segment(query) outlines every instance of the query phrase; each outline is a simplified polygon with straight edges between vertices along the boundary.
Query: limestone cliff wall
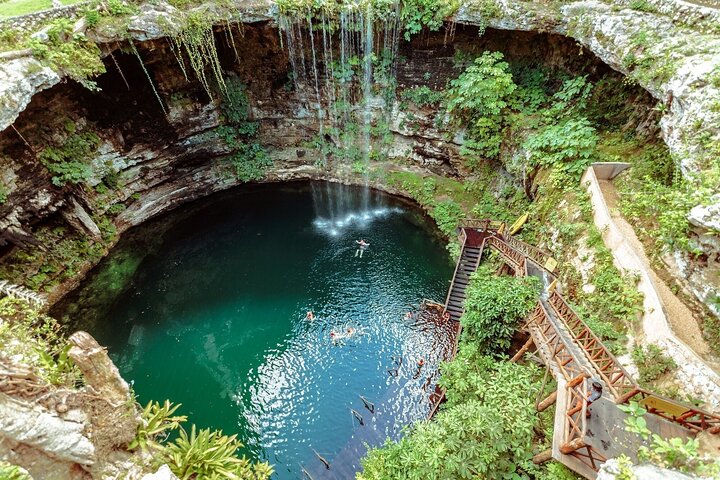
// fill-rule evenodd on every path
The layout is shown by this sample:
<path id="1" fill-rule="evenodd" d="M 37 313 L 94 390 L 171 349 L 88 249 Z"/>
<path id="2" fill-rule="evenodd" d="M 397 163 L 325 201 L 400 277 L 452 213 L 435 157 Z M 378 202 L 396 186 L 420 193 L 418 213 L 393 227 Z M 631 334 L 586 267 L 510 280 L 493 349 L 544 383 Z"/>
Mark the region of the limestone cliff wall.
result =
<path id="1" fill-rule="evenodd" d="M 0 179 L 9 199 L 0 206 L 0 244 L 24 245 L 35 241 L 34 227 L 62 219 L 97 240 L 101 234 L 97 224 L 113 205 L 123 204 L 124 210 L 111 216 L 120 231 L 179 204 L 240 183 L 225 157 L 232 152 L 217 130 L 223 124 L 218 101 L 209 99 L 197 81 L 186 81 L 164 36 L 178 11 L 168 4 L 142 5 L 140 13 L 129 20 L 127 29 L 149 74 L 151 83 L 125 41 L 118 41 L 117 32 L 103 31 L 92 33 L 102 47 L 108 72 L 98 79 L 99 92 L 91 92 L 45 68 L 29 56 L 0 62 Z M 459 73 L 453 58 L 457 49 L 498 49 L 515 58 L 542 57 L 547 63 L 573 71 L 599 74 L 613 69 L 628 75 L 666 107 L 661 121 L 663 137 L 688 172 L 707 167 L 706 139 L 719 135 L 720 115 L 712 103 L 720 93 L 711 76 L 720 71 L 720 37 L 712 30 L 701 35 L 682 24 L 666 5 L 653 13 L 635 11 L 620 2 L 614 5 L 593 1 L 570 2 L 557 9 L 542 2 L 502 1 L 501 17 L 485 18 L 469 3 L 457 13 L 455 35 L 449 40 L 444 34 L 424 36 L 400 45 L 404 61 L 398 66 L 397 79 L 401 88 L 424 83 L 427 73 L 438 87 Z M 252 120 L 260 122 L 258 142 L 266 146 L 275 161 L 268 180 L 334 175 L 317 169 L 317 155 L 301 145 L 319 131 L 314 93 L 309 85 L 293 86 L 287 52 L 280 42 L 272 4 L 263 0 L 245 3 L 233 12 L 241 28 L 235 27 L 232 37 L 236 48 L 230 48 L 221 27 L 216 32 L 223 67 L 247 84 Z M 110 191 L 55 186 L 46 168 L 37 160 L 38 138 L 61 142 L 70 136 L 69 124 L 73 131 L 97 133 L 100 141 L 93 160 L 91 186 L 98 186 L 109 171 L 117 172 L 118 187 Z M 393 113 L 391 154 L 407 158 L 419 165 L 450 175 L 462 174 L 457 155 L 459 138 L 449 141 L 433 128 L 431 115 L 419 122 L 405 122 L 407 111 Z M 697 263 L 681 255 L 668 258 L 683 281 L 704 278 L 696 272 Z M 711 25 L 716 11 L 681 4 L 698 25 Z M 713 225 L 712 215 L 699 215 L 693 220 L 703 235 Z M 717 249 L 708 243 L 707 258 L 715 258 Z M 413 118 L 423 118 L 423 112 L 413 112 Z M 477 26 L 488 29 L 479 37 Z M 658 61 L 636 61 L 657 56 Z M 157 89 L 162 105 L 157 101 L 153 88 Z"/>

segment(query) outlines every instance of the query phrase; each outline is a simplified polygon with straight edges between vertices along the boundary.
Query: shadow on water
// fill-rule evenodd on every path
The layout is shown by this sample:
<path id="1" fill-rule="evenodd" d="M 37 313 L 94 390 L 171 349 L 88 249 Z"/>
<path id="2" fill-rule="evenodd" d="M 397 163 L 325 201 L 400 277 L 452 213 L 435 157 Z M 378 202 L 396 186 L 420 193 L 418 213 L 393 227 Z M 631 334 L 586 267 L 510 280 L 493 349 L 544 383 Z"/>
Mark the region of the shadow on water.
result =
<path id="1" fill-rule="evenodd" d="M 432 224 L 417 210 L 393 197 L 373 192 L 367 209 L 362 209 L 362 189 L 318 182 L 300 182 L 291 184 L 245 187 L 213 196 L 129 231 L 109 256 L 92 273 L 84 285 L 54 309 L 72 328 L 88 330 L 107 346 L 123 375 L 132 382 L 141 402 L 168 398 L 183 405 L 182 411 L 201 427 L 212 427 L 239 434 L 248 452 L 275 464 L 277 478 L 300 478 L 300 465 L 314 460 L 313 448 L 331 462 L 348 444 L 359 426 L 350 409 L 365 411 L 359 396 L 394 407 L 378 434 L 394 436 L 400 425 L 424 416 L 421 399 L 428 396 L 422 385 L 435 374 L 441 351 L 449 343 L 442 325 L 405 319 L 405 312 L 423 298 L 443 299 L 453 268 Z M 388 374 L 399 357 L 410 367 L 422 357 L 427 360 L 424 374 L 415 379 Z M 355 240 L 362 238 L 371 243 L 360 258 Z M 352 334 L 334 342 L 330 334 L 346 334 L 349 328 Z M 307 310 L 315 313 L 314 321 L 305 319 Z"/>

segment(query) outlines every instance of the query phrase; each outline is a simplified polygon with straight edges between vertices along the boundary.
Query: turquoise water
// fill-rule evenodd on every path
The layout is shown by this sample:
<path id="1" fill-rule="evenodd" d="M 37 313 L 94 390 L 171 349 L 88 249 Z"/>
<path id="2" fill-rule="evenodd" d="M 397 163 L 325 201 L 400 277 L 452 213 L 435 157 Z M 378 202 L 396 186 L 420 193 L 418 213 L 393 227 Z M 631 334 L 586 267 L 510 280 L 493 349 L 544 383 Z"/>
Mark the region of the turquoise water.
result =
<path id="1" fill-rule="evenodd" d="M 403 379 L 387 373 L 402 355 L 402 369 L 414 369 L 421 356 L 427 360 L 425 370 L 400 393 L 426 400 L 428 389 L 422 389 L 449 340 L 444 326 L 405 318 L 405 313 L 424 298 L 443 300 L 453 269 L 448 257 L 428 220 L 407 204 L 378 193 L 367 195 L 360 189 L 324 183 L 298 183 L 242 188 L 201 201 L 131 231 L 79 290 L 58 306 L 56 313 L 80 320 L 71 325 L 88 331 L 107 347 L 124 377 L 132 382 L 141 403 L 168 398 L 182 404 L 181 411 L 201 427 L 221 428 L 225 433 L 238 433 L 250 453 L 275 464 L 276 478 L 300 478 L 300 466 L 316 461 L 313 449 L 332 461 L 360 427 L 350 412 L 350 407 L 369 417 L 358 395 L 377 403 Z M 371 244 L 361 257 L 356 255 L 355 239 L 364 238 Z M 397 423 L 425 415 L 422 408 L 398 416 Z M 342 333 L 354 328 L 354 336 L 334 343 L 329 333 Z M 315 321 L 306 320 L 307 310 L 315 313 Z"/>

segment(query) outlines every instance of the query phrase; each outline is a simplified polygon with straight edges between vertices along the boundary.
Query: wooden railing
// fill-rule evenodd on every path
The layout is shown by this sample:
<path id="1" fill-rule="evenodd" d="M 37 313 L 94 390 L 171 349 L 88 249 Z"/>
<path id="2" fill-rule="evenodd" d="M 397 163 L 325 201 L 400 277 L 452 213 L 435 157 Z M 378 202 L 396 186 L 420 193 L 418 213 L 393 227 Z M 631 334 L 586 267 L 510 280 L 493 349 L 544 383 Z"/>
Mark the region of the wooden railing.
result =
<path id="1" fill-rule="evenodd" d="M 500 238 L 496 236 L 489 236 L 486 241 L 488 245 L 494 248 L 504 257 L 507 262 L 515 271 L 516 276 L 523 276 L 527 274 L 525 261 L 526 257 L 523 253 L 514 249 Z"/>
<path id="2" fill-rule="evenodd" d="M 444 314 L 447 310 L 447 306 L 454 287 L 456 282 L 457 275 L 460 268 L 461 261 L 462 259 L 462 255 L 465 249 L 467 241 L 467 235 L 465 229 L 461 227 L 459 234 L 459 238 L 461 242 L 460 255 L 456 264 L 456 265 L 448 292 L 446 297 L 445 304 L 443 310 Z"/>
<path id="3" fill-rule="evenodd" d="M 553 291 L 548 298 L 548 302 L 559 319 L 565 324 L 577 345 L 581 347 L 589 360 L 597 370 L 597 374 L 602 378 L 617 402 L 622 403 L 628 396 L 638 391 L 638 385 L 600 340 L 580 318 L 557 291 Z"/>
<path id="4" fill-rule="evenodd" d="M 502 238 L 508 245 L 531 259 L 541 267 L 553 273 L 557 265 L 556 260 L 548 253 L 536 247 L 526 243 L 510 235 L 506 235 Z"/>
<path id="5" fill-rule="evenodd" d="M 650 413 L 661 417 L 684 426 L 684 427 L 697 432 L 706 431 L 712 434 L 716 434 L 720 433 L 720 416 L 696 408 L 669 398 L 661 396 L 644 389 L 640 389 L 637 393 L 627 399 L 636 401 Z"/>

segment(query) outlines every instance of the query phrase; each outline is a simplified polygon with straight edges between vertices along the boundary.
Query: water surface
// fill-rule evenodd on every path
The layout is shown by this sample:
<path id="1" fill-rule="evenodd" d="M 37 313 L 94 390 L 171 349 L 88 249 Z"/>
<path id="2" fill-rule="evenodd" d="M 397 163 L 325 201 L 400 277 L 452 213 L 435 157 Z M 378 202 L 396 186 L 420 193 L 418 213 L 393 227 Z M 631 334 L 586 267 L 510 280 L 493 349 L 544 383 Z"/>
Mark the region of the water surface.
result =
<path id="1" fill-rule="evenodd" d="M 322 183 L 291 184 L 241 188 L 203 200 L 130 231 L 84 285 L 56 309 L 74 321 L 73 327 L 87 330 L 108 348 L 124 377 L 131 381 L 141 403 L 168 398 L 183 405 L 180 411 L 201 427 L 211 427 L 238 434 L 249 452 L 274 464 L 277 478 L 300 478 L 299 466 L 316 462 L 313 449 L 332 461 L 359 428 L 350 407 L 370 418 L 358 395 L 380 403 L 392 392 L 411 397 L 396 414 L 398 424 L 424 415 L 429 388 L 422 389 L 449 339 L 442 325 L 405 318 L 406 312 L 424 298 L 443 300 L 453 267 L 427 219 L 407 204 L 380 194 L 365 195 L 360 189 Z M 333 343 L 330 332 L 345 333 L 349 327 L 357 332 L 350 338 Z M 371 245 L 360 258 L 354 240 L 365 238 Z M 421 356 L 428 362 L 416 379 L 410 378 Z M 401 375 L 394 376 L 393 368 L 402 356 Z M 315 321 L 306 320 L 306 311 L 314 311 Z"/>

